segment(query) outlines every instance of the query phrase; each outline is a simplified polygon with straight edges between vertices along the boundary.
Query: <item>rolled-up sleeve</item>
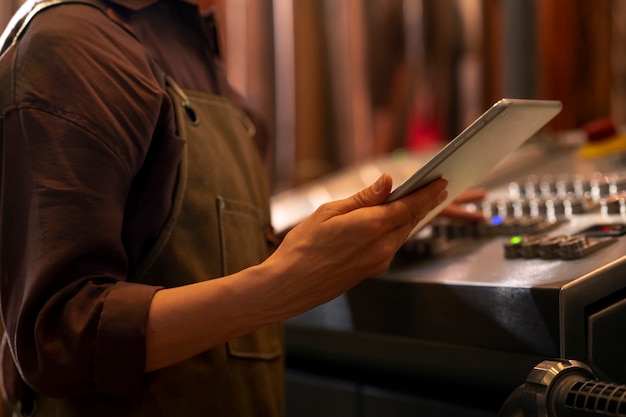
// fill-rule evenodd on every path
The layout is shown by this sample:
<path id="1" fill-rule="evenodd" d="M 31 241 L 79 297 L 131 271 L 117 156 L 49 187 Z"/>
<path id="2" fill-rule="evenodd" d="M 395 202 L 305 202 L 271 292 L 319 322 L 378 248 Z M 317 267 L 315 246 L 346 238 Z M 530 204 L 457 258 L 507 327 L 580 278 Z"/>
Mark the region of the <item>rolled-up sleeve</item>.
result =
<path id="1" fill-rule="evenodd" d="M 113 286 L 108 292 L 100 318 L 97 334 L 95 358 L 95 381 L 98 387 L 98 391 L 106 395 L 132 398 L 140 396 L 145 366 L 145 324 L 149 311 L 148 307 L 156 289 L 155 287 L 124 283 L 120 282 Z"/>

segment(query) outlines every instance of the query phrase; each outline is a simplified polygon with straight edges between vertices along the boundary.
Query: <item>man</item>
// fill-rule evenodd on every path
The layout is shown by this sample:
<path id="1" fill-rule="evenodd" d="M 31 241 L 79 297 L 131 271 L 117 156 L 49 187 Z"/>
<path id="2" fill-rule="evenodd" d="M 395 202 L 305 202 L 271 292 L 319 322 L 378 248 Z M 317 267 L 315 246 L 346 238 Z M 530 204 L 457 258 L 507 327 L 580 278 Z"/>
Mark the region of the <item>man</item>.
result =
<path id="1" fill-rule="evenodd" d="M 19 21 L 15 31 L 6 34 L 6 47 L 0 59 L 2 154 L 0 295 L 5 329 L 3 371 L 5 394 L 20 414 L 38 416 L 279 416 L 283 414 L 282 346 L 280 322 L 340 295 L 367 277 L 383 272 L 416 223 L 447 196 L 443 179 L 399 201 L 384 205 L 392 185 L 389 175 L 350 198 L 325 205 L 287 235 L 268 258 L 271 239 L 267 189 L 252 140 L 254 128 L 228 98 L 236 99 L 226 84 L 211 23 L 197 11 L 210 5 L 176 0 L 91 0 L 47 7 Z"/>

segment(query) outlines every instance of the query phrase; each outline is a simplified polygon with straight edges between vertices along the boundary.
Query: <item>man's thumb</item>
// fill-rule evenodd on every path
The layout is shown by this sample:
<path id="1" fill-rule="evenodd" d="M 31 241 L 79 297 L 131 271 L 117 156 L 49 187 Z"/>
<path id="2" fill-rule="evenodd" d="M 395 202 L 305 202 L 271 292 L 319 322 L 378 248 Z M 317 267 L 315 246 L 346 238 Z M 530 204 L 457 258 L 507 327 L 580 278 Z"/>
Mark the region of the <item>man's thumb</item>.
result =
<path id="1" fill-rule="evenodd" d="M 355 194 L 352 199 L 357 206 L 353 208 L 372 206 L 382 204 L 386 201 L 390 193 L 392 185 L 392 177 L 388 174 L 383 174 L 372 184 Z"/>
<path id="2" fill-rule="evenodd" d="M 326 209 L 323 214 L 331 217 L 339 214 L 343 214 L 365 207 L 369 207 L 379 205 L 385 203 L 390 193 L 392 185 L 392 177 L 388 174 L 383 174 L 374 183 L 349 197 L 331 202 L 323 205 Z"/>

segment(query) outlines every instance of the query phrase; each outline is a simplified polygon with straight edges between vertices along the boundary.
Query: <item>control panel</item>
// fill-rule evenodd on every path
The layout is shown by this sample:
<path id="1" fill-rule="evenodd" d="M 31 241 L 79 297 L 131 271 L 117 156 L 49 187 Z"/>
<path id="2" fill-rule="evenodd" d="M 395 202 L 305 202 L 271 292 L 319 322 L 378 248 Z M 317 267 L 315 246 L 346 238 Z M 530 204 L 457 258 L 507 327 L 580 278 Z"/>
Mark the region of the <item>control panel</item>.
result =
<path id="1" fill-rule="evenodd" d="M 344 295 L 285 323 L 289 367 L 314 373 L 352 375 L 357 383 L 372 381 L 381 386 L 405 388 L 423 392 L 439 385 L 444 393 L 451 384 L 472 391 L 489 392 L 494 403 L 499 403 L 524 380 L 534 365 L 549 358 L 565 358 L 590 364 L 601 379 L 626 383 L 626 339 L 622 336 L 626 313 L 626 158 L 617 154 L 599 158 L 584 158 L 576 149 L 552 150 L 533 143 L 515 152 L 475 186 L 487 189 L 486 200 L 466 208 L 483 213 L 481 221 L 468 222 L 441 217 L 410 237 L 397 254 L 387 273 L 366 280 Z M 304 217 L 317 204 L 349 195 L 374 181 L 383 172 L 391 173 L 397 185 L 421 163 L 411 155 L 401 162 L 393 159 L 364 165 L 275 198 L 273 210 L 280 224 L 286 214 Z"/>
<path id="2" fill-rule="evenodd" d="M 404 260 L 417 260 L 440 254 L 454 245 L 456 239 L 488 239 L 496 237 L 509 237 L 503 244 L 503 257 L 507 259 L 517 258 L 568 259 L 582 258 L 614 242 L 626 232 L 626 224 L 619 222 L 623 216 L 626 220 L 626 171 L 608 173 L 596 172 L 589 175 L 579 175 L 571 176 L 567 174 L 538 176 L 534 174 L 519 182 L 510 182 L 506 188 L 508 194 L 498 199 L 489 198 L 485 201 L 467 206 L 468 210 L 482 212 L 484 220 L 476 222 L 461 221 L 439 218 L 425 231 L 410 238 L 397 255 Z M 610 223 L 599 223 L 570 234 L 550 234 L 575 216 L 595 214 L 603 215 L 607 221 L 616 214 Z"/>

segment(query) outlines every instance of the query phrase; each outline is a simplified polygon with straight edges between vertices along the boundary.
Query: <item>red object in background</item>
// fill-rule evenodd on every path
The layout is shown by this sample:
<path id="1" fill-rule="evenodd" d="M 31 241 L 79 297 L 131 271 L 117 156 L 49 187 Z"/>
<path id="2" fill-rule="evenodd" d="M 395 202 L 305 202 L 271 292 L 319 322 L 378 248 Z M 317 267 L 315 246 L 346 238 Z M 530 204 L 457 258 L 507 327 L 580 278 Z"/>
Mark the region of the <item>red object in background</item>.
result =
<path id="1" fill-rule="evenodd" d="M 428 118 L 418 114 L 408 119 L 407 128 L 406 148 L 410 151 L 418 151 L 431 150 L 440 147 L 442 142 L 442 130 L 435 117 L 429 118 Z"/>
<path id="2" fill-rule="evenodd" d="M 603 119 L 598 119 L 585 124 L 583 127 L 583 129 L 587 135 L 589 142 L 593 142 L 602 140 L 610 138 L 616 135 L 616 129 L 612 119 L 608 118 L 601 118 Z"/>

